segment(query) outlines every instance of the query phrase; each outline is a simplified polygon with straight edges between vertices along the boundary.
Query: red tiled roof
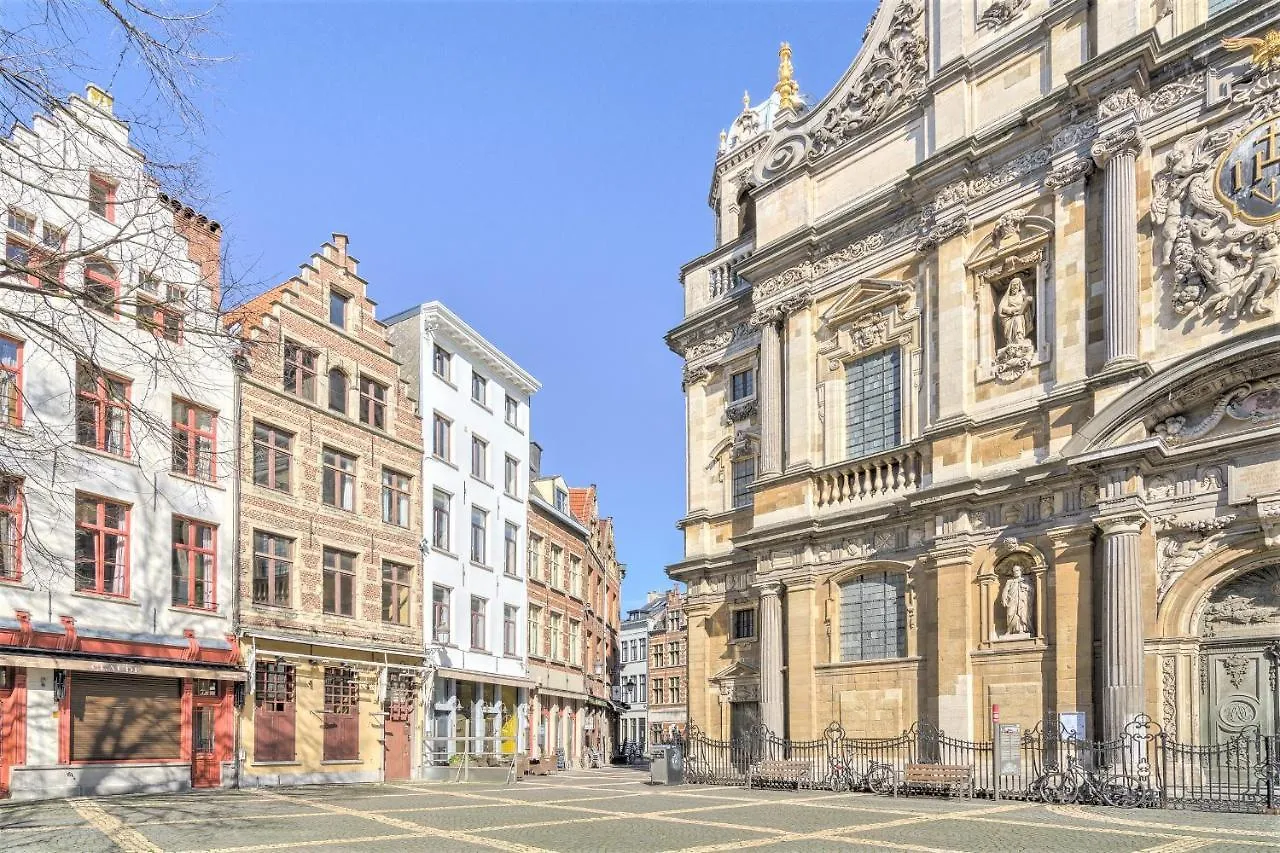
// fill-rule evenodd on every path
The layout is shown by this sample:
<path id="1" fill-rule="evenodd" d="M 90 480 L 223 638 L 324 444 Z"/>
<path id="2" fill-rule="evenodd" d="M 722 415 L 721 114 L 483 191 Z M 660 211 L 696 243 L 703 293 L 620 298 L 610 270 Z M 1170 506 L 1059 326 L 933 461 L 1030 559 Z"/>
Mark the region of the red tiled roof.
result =
<path id="1" fill-rule="evenodd" d="M 581 488 L 569 487 L 569 502 L 571 514 L 581 522 L 585 524 L 591 523 L 589 510 L 594 501 L 595 485 Z"/>

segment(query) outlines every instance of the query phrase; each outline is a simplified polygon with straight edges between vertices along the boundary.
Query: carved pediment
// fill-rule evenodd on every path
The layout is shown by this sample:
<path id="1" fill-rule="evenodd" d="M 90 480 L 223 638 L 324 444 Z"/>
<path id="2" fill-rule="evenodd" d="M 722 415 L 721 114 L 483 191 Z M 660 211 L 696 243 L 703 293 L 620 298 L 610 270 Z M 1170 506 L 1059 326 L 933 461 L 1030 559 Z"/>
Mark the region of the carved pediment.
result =
<path id="1" fill-rule="evenodd" d="M 913 282 L 909 281 L 867 278 L 859 280 L 851 287 L 829 308 L 823 313 L 821 319 L 823 323 L 829 326 L 836 326 L 858 318 L 868 313 L 879 311 L 887 306 L 905 304 L 911 300 L 913 293 Z"/>
<path id="2" fill-rule="evenodd" d="M 1053 222 L 1045 217 L 1032 215 L 1020 210 L 1009 210 L 1002 214 L 996 222 L 991 232 L 978 246 L 966 264 L 979 280 L 993 278 L 1022 267 L 1039 263 L 1043 256 L 1043 249 L 1053 236 Z"/>
<path id="3" fill-rule="evenodd" d="M 759 671 L 754 667 L 742 661 L 736 661 L 718 672 L 711 676 L 710 681 L 718 683 L 729 680 L 759 679 Z"/>

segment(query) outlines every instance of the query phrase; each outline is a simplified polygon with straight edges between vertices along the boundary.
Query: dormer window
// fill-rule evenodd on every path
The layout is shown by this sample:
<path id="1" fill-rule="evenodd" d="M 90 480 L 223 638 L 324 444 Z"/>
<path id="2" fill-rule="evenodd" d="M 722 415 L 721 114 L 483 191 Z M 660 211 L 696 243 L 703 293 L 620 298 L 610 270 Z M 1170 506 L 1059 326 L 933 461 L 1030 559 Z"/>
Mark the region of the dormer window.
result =
<path id="1" fill-rule="evenodd" d="M 569 504 L 567 491 L 557 488 L 554 493 L 554 506 L 556 510 L 566 514 L 569 512 Z"/>

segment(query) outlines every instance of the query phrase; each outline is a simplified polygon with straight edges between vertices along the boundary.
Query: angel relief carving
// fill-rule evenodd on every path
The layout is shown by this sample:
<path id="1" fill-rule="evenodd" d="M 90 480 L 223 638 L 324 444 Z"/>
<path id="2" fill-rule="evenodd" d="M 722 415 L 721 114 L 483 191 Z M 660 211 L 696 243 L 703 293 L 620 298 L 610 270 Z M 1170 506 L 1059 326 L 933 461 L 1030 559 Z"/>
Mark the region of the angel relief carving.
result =
<path id="1" fill-rule="evenodd" d="M 1271 223 L 1280 218 L 1280 198 L 1275 191 L 1275 166 L 1280 163 L 1280 118 L 1247 130 L 1239 125 L 1214 131 L 1204 130 L 1180 138 L 1165 156 L 1163 166 L 1155 175 L 1150 217 L 1157 230 L 1157 263 L 1164 269 L 1170 288 L 1171 306 L 1175 314 L 1192 318 L 1227 318 L 1237 320 L 1272 314 L 1271 298 L 1280 283 L 1280 231 Z"/>

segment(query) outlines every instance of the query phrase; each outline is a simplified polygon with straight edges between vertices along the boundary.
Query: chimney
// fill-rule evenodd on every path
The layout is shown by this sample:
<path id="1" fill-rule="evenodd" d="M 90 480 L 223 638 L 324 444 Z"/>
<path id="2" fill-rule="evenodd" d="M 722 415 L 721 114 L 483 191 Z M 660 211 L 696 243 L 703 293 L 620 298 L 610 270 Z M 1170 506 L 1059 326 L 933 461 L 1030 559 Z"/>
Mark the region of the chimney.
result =
<path id="1" fill-rule="evenodd" d="M 541 478 L 540 469 L 542 448 L 537 442 L 531 440 L 529 444 L 529 459 L 530 477 L 531 481 L 536 480 Z"/>
<path id="2" fill-rule="evenodd" d="M 86 99 L 90 105 L 108 115 L 113 115 L 113 95 L 94 84 L 91 83 L 86 86 Z"/>

